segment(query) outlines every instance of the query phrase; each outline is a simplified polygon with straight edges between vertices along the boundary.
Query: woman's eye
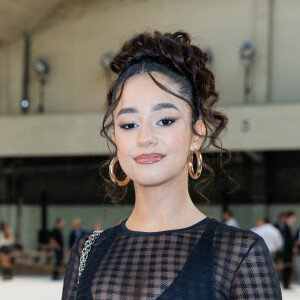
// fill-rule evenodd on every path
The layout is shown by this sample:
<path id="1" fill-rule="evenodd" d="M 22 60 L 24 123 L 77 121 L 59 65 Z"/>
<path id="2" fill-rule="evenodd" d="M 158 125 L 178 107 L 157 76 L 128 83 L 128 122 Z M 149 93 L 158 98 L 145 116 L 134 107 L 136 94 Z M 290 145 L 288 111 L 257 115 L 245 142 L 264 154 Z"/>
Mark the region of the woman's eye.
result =
<path id="1" fill-rule="evenodd" d="M 158 122 L 159 125 L 164 126 L 168 126 L 172 125 L 175 121 L 175 119 L 171 119 L 170 118 L 166 119 L 163 119 Z"/>
<path id="2" fill-rule="evenodd" d="M 126 123 L 128 124 L 124 124 L 120 125 L 120 128 L 127 130 L 131 129 L 136 128 L 137 125 L 134 123 Z"/>

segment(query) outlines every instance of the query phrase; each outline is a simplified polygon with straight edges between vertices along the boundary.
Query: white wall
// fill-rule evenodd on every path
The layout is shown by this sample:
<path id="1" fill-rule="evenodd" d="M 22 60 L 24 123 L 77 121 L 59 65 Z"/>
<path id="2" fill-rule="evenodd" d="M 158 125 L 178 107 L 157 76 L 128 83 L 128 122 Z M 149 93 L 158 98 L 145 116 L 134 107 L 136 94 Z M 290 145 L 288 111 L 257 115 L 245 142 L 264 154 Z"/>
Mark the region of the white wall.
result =
<path id="1" fill-rule="evenodd" d="M 218 88 L 223 103 L 237 104 L 242 103 L 243 95 L 242 67 L 239 58 L 239 47 L 246 40 L 251 40 L 256 46 L 257 54 L 252 76 L 253 91 L 251 95 L 251 101 L 257 103 L 265 102 L 267 91 L 269 55 L 269 27 L 270 9 L 268 0 L 250 0 L 246 1 L 232 0 L 221 1 L 215 0 L 150 0 L 139 1 L 132 0 L 94 1 L 79 5 L 77 9 L 66 10 L 64 14 L 57 13 L 31 33 L 31 56 L 32 62 L 41 57 L 45 58 L 50 62 L 51 71 L 45 93 L 46 101 L 46 113 L 101 111 L 104 107 L 107 88 L 105 71 L 100 67 L 100 57 L 107 51 L 117 51 L 122 41 L 135 33 L 151 28 L 167 31 L 182 29 L 191 33 L 196 43 L 203 47 L 209 46 L 213 48 L 214 62 L 212 68 L 216 75 Z M 296 12 L 300 10 L 300 2 L 295 0 L 284 1 L 276 0 L 274 11 L 274 36 L 272 64 L 274 64 L 272 76 L 272 101 L 299 100 L 299 86 L 296 81 L 299 75 L 297 64 L 300 40 L 296 31 L 300 22 Z M 0 114 L 18 114 L 21 94 L 21 80 L 23 64 L 23 41 L 19 39 L 12 43 L 0 46 L 0 88 Z M 31 67 L 30 86 L 31 113 L 37 112 L 38 104 L 38 80 Z"/>
<path id="2" fill-rule="evenodd" d="M 299 61 L 300 45 L 299 27 L 300 23 L 299 13 L 300 9 L 300 2 L 297 0 L 285 0 L 287 1 L 278 0 L 275 1 L 274 14 L 274 36 L 272 54 L 273 58 L 272 75 L 271 79 L 272 83 L 272 90 L 271 97 L 274 102 L 299 102 L 300 96 L 300 86 L 299 82 L 300 74 L 300 65 Z"/>
<path id="3" fill-rule="evenodd" d="M 20 100 L 22 97 L 23 71 L 23 52 L 24 44 L 22 38 L 19 38 L 13 42 L 0 46 L 0 115 L 7 114 L 15 113 L 15 114 L 20 112 Z"/>
<path id="4" fill-rule="evenodd" d="M 97 113 L 85 113 L 83 114 L 64 114 L 28 115 L 5 116 L 0 119 L 0 157 L 25 156 L 81 155 L 104 155 L 108 154 L 108 148 L 105 139 L 99 136 L 103 114 Z M 236 106 L 225 107 L 219 108 L 229 116 L 229 123 L 228 128 L 222 137 L 223 145 L 233 151 L 255 151 L 278 150 L 300 150 L 300 120 L 299 116 L 300 112 L 300 104 Z"/>

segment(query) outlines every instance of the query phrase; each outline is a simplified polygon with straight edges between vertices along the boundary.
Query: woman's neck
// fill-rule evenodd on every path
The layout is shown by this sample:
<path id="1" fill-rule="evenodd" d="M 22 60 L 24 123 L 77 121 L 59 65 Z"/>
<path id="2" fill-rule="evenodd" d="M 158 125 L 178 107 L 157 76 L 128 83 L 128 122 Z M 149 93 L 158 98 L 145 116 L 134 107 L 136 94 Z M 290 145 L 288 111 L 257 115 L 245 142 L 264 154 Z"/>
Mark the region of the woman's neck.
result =
<path id="1" fill-rule="evenodd" d="M 132 230 L 150 232 L 169 230 L 182 228 L 190 226 L 200 221 L 205 218 L 205 215 L 199 211 L 193 203 L 188 192 L 188 181 L 176 178 L 158 186 L 147 187 L 135 184 L 135 192 L 136 196 L 134 209 L 126 222 L 126 227 Z"/>

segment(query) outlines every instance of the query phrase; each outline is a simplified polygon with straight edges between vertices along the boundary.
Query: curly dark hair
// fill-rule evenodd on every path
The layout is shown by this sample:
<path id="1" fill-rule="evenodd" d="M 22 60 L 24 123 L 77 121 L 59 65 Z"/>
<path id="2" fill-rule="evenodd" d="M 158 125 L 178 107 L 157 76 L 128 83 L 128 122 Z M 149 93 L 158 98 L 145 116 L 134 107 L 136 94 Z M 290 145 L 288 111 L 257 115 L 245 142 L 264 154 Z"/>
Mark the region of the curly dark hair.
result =
<path id="1" fill-rule="evenodd" d="M 113 59 L 110 65 L 111 70 L 117 74 L 117 79 L 113 82 L 107 95 L 108 107 L 103 120 L 101 135 L 107 139 L 109 149 L 109 142 L 115 146 L 115 151 L 110 151 L 111 158 L 103 163 L 100 168 L 100 173 L 106 184 L 106 197 L 117 203 L 125 197 L 127 191 L 127 187 L 116 187 L 108 178 L 108 166 L 113 158 L 116 154 L 116 146 L 109 134 L 109 129 L 114 126 L 114 121 L 112 117 L 113 112 L 120 100 L 126 80 L 131 77 L 138 74 L 148 74 L 155 83 L 163 90 L 185 101 L 190 107 L 192 111 L 191 125 L 195 134 L 199 134 L 195 131 L 194 126 L 200 118 L 206 127 L 206 132 L 200 151 L 202 152 L 212 146 L 219 150 L 219 167 L 225 172 L 224 166 L 230 159 L 231 155 L 229 151 L 223 148 L 219 136 L 222 130 L 226 127 L 227 121 L 227 117 L 213 108 L 219 98 L 215 88 L 215 79 L 213 73 L 205 66 L 208 59 L 207 54 L 197 46 L 191 44 L 191 39 L 188 33 L 184 32 L 166 33 L 162 33 L 158 31 L 153 32 L 145 32 L 134 36 L 125 42 L 118 53 Z M 203 158 L 204 175 L 195 185 L 196 191 L 208 202 L 210 201 L 203 195 L 202 191 L 213 179 L 215 175 L 214 168 Z M 176 84 L 178 90 L 177 94 L 156 80 L 152 75 L 153 72 L 158 72 L 166 76 L 171 82 Z"/>

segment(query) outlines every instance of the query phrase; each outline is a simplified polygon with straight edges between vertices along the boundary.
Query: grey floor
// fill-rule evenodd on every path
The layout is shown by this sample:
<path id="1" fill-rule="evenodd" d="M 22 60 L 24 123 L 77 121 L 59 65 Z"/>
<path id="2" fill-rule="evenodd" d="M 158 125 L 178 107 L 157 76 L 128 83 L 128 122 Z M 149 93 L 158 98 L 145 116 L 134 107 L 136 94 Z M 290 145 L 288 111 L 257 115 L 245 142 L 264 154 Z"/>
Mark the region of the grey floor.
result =
<path id="1" fill-rule="evenodd" d="M 63 281 L 53 281 L 48 277 L 26 277 L 16 276 L 13 280 L 9 281 L 4 281 L 0 280 L 1 300 L 60 300 L 63 283 Z M 292 289 L 287 291 L 283 290 L 283 300 L 300 300 L 300 285 L 292 284 Z"/>

